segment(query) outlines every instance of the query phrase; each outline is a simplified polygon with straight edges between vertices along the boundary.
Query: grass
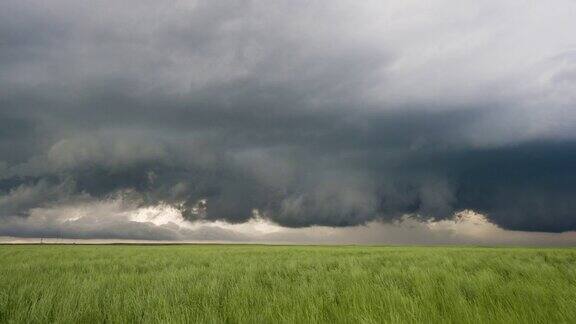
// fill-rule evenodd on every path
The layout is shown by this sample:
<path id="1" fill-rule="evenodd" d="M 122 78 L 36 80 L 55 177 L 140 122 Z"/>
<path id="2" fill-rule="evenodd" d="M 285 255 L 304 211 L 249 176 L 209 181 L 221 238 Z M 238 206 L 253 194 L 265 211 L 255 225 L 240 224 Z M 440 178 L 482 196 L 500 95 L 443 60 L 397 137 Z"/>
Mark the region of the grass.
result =
<path id="1" fill-rule="evenodd" d="M 0 246 L 0 322 L 42 323 L 47 322 L 80 323 L 111 322 L 117 323 L 148 322 L 306 323 L 311 322 L 345 323 L 400 322 L 474 323 L 481 322 L 561 323 L 576 322 L 576 249 L 422 247 L 344 247 L 217 245 L 145 246 L 38 246 Z"/>

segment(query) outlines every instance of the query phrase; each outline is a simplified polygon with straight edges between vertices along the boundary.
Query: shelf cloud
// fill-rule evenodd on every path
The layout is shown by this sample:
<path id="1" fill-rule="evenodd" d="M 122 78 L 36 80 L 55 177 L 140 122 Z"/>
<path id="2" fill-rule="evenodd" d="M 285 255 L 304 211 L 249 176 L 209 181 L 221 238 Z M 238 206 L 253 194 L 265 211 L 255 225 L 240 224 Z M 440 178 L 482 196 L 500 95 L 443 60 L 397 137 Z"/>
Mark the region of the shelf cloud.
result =
<path id="1" fill-rule="evenodd" d="M 389 236 L 406 224 L 430 232 L 430 224 L 447 224 L 463 211 L 480 215 L 497 232 L 544 242 L 556 233 L 576 231 L 576 36 L 576 3 L 566 0 L 552 2 L 498 1 L 333 1 L 329 4 L 313 1 L 67 1 L 5 0 L 0 7 L 0 236 L 27 237 L 111 238 L 193 240 L 203 237 L 226 240 L 253 240 L 254 235 L 226 227 L 260 222 L 277 226 L 298 242 L 311 230 L 333 230 L 341 243 L 362 228 Z M 134 210 L 159 209 L 182 221 L 175 230 L 171 225 L 131 219 Z M 120 200 L 130 205 L 130 214 L 112 202 Z"/>

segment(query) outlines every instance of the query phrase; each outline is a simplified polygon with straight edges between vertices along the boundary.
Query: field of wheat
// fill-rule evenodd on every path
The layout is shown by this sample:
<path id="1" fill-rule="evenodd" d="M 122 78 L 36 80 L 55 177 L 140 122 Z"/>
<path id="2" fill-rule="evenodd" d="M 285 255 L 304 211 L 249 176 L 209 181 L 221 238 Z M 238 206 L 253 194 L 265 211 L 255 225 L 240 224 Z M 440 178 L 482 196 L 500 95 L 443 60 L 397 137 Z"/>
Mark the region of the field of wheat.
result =
<path id="1" fill-rule="evenodd" d="M 350 322 L 445 322 L 462 323 L 493 322 L 576 322 L 576 249 L 562 249 L 451 247 L 389 247 L 311 246 L 203 245 L 159 245 L 153 246 L 119 245 L 88 246 L 84 245 L 53 245 L 13 246 L 0 246 L 0 322 L 32 323 L 49 322 L 78 323 L 103 322 L 125 323 L 136 322 L 292 323 L 315 322 L 333 323 Z"/>

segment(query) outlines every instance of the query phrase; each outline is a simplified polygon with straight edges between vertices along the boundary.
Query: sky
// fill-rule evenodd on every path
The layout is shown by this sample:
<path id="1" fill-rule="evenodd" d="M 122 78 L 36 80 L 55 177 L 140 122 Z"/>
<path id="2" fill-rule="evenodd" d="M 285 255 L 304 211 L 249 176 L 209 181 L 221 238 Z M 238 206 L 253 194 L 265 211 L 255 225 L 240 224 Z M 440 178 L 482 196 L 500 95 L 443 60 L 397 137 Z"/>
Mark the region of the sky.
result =
<path id="1" fill-rule="evenodd" d="M 576 2 L 568 0 L 537 1 L 405 0 L 371 1 L 220 1 L 2 0 L 0 8 L 0 241 L 17 242 L 40 238 L 79 240 L 132 240 L 347 243 L 576 245 Z"/>

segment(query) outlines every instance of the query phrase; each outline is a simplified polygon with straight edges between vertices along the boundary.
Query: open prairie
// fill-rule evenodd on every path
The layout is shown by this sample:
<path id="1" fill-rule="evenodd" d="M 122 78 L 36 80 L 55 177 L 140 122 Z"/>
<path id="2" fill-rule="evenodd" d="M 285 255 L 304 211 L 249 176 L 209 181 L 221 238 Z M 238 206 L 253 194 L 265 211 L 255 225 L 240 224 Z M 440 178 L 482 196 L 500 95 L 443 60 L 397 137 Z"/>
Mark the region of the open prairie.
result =
<path id="1" fill-rule="evenodd" d="M 242 323 L 267 322 L 442 322 L 465 323 L 488 322 L 576 322 L 576 249 L 441 247 L 273 246 L 238 245 L 163 245 L 149 246 L 127 245 L 88 246 L 84 245 L 62 245 L 0 246 L 0 322 L 56 322 L 75 323 L 98 322 L 217 322 Z"/>

